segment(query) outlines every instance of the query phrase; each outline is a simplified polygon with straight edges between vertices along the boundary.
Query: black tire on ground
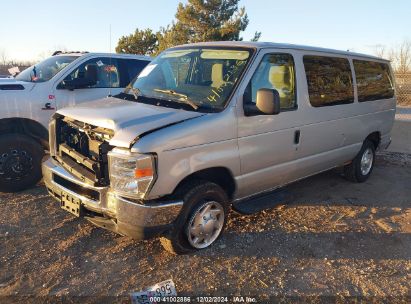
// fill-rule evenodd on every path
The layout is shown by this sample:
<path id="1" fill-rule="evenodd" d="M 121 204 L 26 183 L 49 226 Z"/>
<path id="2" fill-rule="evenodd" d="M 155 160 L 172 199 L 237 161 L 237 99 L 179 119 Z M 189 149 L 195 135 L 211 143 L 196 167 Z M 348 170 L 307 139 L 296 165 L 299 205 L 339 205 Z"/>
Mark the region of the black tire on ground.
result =
<path id="1" fill-rule="evenodd" d="M 361 149 L 352 162 L 344 167 L 344 174 L 347 180 L 354 182 L 359 183 L 365 182 L 369 177 L 373 171 L 375 159 L 375 148 L 374 143 L 368 140 L 365 140 Z M 371 164 L 371 168 L 363 172 L 361 168 L 362 159 L 366 153 L 371 153 L 372 157 Z"/>
<path id="2" fill-rule="evenodd" d="M 36 184 L 42 178 L 41 166 L 41 162 L 44 155 L 43 147 L 39 143 L 29 136 L 21 134 L 14 133 L 12 134 L 0 135 L 0 192 L 18 192 Z"/>
<path id="3" fill-rule="evenodd" d="M 224 210 L 224 224 L 216 240 L 219 238 L 224 230 L 226 224 L 229 211 L 229 200 L 225 191 L 221 187 L 214 183 L 206 181 L 197 180 L 188 183 L 178 192 L 180 193 L 179 197 L 183 199 L 184 204 L 179 216 L 175 222 L 172 230 L 168 232 L 168 234 L 160 238 L 160 242 L 165 249 L 171 253 L 176 254 L 185 254 L 199 250 L 190 245 L 188 238 L 188 225 L 193 218 L 193 217 L 207 202 L 212 201 L 220 203 Z M 214 240 L 210 245 L 215 242 Z"/>

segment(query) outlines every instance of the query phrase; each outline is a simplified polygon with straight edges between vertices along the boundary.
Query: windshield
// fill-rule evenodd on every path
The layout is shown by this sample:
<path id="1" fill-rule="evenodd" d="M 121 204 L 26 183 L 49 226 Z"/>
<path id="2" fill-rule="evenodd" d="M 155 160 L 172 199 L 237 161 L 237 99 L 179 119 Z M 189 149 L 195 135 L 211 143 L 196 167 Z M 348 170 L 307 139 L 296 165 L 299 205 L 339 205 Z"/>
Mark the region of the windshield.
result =
<path id="1" fill-rule="evenodd" d="M 252 50 L 245 49 L 225 48 L 186 48 L 182 49 L 173 49 L 162 53 L 142 71 L 132 85 L 126 92 L 132 92 L 139 101 L 145 97 L 170 101 L 176 103 L 184 104 L 191 109 L 196 110 L 203 108 L 210 110 L 219 110 L 223 109 L 234 87 L 240 78 L 251 56 Z"/>
<path id="2" fill-rule="evenodd" d="M 15 77 L 18 80 L 29 82 L 44 82 L 49 80 L 73 61 L 79 57 L 77 56 L 53 56 L 42 61 L 37 64 L 30 67 L 21 72 L 20 74 Z"/>

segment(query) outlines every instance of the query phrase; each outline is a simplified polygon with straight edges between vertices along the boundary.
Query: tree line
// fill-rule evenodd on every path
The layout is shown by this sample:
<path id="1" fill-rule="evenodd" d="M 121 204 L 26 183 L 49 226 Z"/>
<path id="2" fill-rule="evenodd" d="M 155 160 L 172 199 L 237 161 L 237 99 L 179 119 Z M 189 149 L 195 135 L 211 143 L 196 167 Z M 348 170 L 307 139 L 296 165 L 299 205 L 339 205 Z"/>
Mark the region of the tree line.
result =
<path id="1" fill-rule="evenodd" d="M 239 41 L 243 39 L 240 35 L 248 26 L 249 20 L 244 7 L 238 7 L 239 0 L 188 0 L 187 4 L 179 3 L 175 16 L 175 20 L 170 24 L 156 32 L 149 28 L 143 29 L 136 29 L 134 33 L 120 38 L 116 49 L 116 53 L 126 53 L 155 56 L 162 51 L 170 47 L 182 44 L 209 41 Z M 251 40 L 256 41 L 261 37 L 261 32 L 256 32 Z"/>
<path id="2" fill-rule="evenodd" d="M 375 52 L 374 52 L 376 56 L 390 60 L 395 73 L 398 74 L 406 74 L 411 73 L 411 40 L 405 40 L 398 45 L 393 46 L 389 47 L 380 44 L 375 46 Z"/>
<path id="3" fill-rule="evenodd" d="M 0 66 L 7 67 L 19 66 L 23 67 L 27 67 L 33 65 L 34 63 L 33 61 L 25 60 L 17 60 L 9 58 L 8 54 L 7 54 L 6 50 L 2 49 L 0 49 Z"/>

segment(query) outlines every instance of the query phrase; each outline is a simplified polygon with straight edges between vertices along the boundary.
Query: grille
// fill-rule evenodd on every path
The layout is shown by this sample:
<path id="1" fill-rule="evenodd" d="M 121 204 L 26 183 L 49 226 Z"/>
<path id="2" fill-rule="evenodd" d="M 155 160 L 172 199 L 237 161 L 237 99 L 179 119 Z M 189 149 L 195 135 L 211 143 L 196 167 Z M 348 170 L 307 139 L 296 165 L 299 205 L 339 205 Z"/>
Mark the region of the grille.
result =
<path id="1" fill-rule="evenodd" d="M 56 120 L 56 158 L 65 169 L 84 182 L 96 186 L 109 186 L 108 163 L 107 154 L 112 148 L 106 140 L 111 138 L 112 134 L 111 131 L 103 129 L 66 118 L 61 118 Z"/>

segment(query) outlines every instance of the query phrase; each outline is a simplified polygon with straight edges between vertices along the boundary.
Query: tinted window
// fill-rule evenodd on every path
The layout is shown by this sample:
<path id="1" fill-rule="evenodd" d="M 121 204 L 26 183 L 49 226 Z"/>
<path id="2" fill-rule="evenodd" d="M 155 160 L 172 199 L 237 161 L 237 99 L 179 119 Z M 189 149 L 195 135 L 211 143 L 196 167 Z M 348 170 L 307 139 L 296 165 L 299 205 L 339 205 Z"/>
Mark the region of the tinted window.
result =
<path id="1" fill-rule="evenodd" d="M 149 61 L 145 60 L 127 59 L 117 59 L 120 63 L 121 69 L 121 73 L 125 73 L 124 77 L 121 78 L 124 79 L 124 83 L 121 83 L 121 87 L 124 87 L 128 85 L 139 74 L 149 62 Z"/>
<path id="2" fill-rule="evenodd" d="M 381 63 L 368 61 L 357 60 L 353 60 L 356 77 L 358 92 L 358 99 L 360 102 L 367 101 L 392 98 L 394 95 L 394 87 L 390 71 L 388 64 Z"/>
<path id="3" fill-rule="evenodd" d="M 296 107 L 295 82 L 294 64 L 293 57 L 288 54 L 266 54 L 263 58 L 247 87 L 244 96 L 244 103 L 256 103 L 257 91 L 262 88 L 275 89 L 279 92 L 280 98 L 281 109 L 292 109 Z"/>
<path id="4" fill-rule="evenodd" d="M 83 86 L 83 88 L 119 88 L 121 79 L 117 60 L 113 58 L 94 58 L 89 60 L 82 64 L 67 76 L 64 80 L 67 83 L 75 83 L 80 81 L 88 84 Z M 60 84 L 57 88 L 61 88 Z"/>
<path id="5" fill-rule="evenodd" d="M 343 58 L 315 56 L 304 56 L 304 65 L 306 73 L 310 102 L 312 106 L 317 107 L 334 105 L 352 103 L 354 99 L 351 68 L 348 60 Z"/>

